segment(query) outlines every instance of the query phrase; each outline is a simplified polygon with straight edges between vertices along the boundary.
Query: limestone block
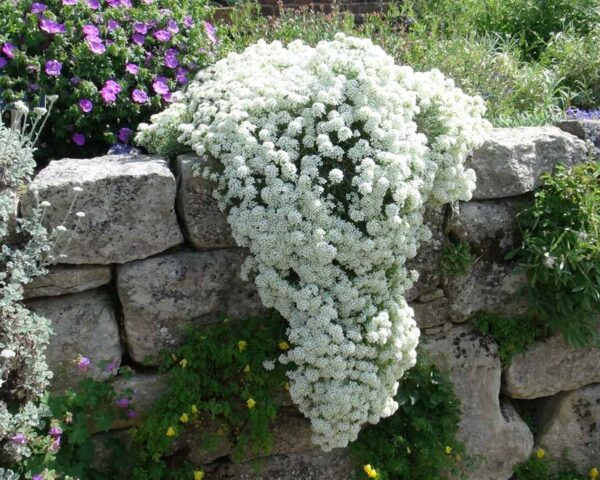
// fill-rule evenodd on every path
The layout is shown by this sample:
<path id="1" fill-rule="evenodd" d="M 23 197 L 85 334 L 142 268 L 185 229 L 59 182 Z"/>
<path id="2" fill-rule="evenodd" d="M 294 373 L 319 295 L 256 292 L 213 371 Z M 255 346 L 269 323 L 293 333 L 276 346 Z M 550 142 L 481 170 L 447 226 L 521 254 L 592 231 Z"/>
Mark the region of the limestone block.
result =
<path id="1" fill-rule="evenodd" d="M 47 274 L 34 278 L 29 284 L 25 285 L 24 294 L 24 299 L 47 296 L 56 296 L 79 292 L 99 287 L 109 283 L 111 280 L 112 275 L 110 266 L 102 265 L 84 265 L 78 266 L 62 265 L 50 266 Z"/>

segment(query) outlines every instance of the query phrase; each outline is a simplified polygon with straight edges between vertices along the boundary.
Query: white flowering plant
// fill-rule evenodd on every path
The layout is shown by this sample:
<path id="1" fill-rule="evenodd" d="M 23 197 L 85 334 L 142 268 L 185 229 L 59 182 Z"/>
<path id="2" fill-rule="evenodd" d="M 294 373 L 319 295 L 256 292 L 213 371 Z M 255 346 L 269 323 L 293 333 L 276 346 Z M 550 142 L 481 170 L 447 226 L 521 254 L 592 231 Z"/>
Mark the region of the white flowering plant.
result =
<path id="1" fill-rule="evenodd" d="M 334 41 L 323 41 L 313 48 L 297 40 L 289 44 L 258 42 L 239 54 L 233 53 L 200 73 L 170 108 L 152 118 L 152 125 L 141 125 L 136 141 L 154 151 L 171 153 L 176 142 L 209 160 L 197 162 L 197 173 L 213 180 L 220 207 L 227 212 L 235 242 L 250 252 L 241 274 L 254 279 L 264 305 L 278 310 L 289 322 L 287 334 L 292 347 L 278 359 L 289 365 L 290 398 L 311 421 L 314 442 L 326 450 L 344 446 L 356 439 L 362 425 L 392 415 L 399 406 L 394 400 L 402 375 L 415 364 L 419 331 L 404 295 L 418 276 L 404 265 L 415 256 L 420 243 L 431 238 L 422 218 L 426 205 L 470 199 L 475 186 L 475 173 L 463 165 L 471 149 L 482 142 L 490 125 L 483 119 L 485 109 L 482 99 L 466 95 L 438 71 L 422 73 L 395 64 L 392 58 L 369 40 L 337 34 Z"/>

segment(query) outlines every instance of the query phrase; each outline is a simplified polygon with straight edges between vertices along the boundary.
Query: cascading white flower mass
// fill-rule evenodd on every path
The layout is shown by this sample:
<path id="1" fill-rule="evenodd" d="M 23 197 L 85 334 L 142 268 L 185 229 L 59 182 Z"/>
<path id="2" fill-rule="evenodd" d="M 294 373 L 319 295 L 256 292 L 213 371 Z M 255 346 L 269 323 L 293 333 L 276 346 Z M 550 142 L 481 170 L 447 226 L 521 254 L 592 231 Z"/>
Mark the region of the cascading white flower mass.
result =
<path id="1" fill-rule="evenodd" d="M 215 161 L 216 167 L 200 172 L 215 181 L 215 195 L 227 215 L 236 243 L 250 251 L 243 274 L 254 279 L 264 305 L 278 310 L 289 322 L 288 336 L 292 347 L 279 360 L 293 365 L 289 371 L 291 399 L 311 421 L 314 442 L 326 450 L 344 446 L 356 439 L 362 425 L 392 415 L 399 405 L 393 400 L 404 372 L 415 364 L 419 332 L 411 310 L 403 296 L 417 276 L 405 268 L 406 260 L 415 256 L 420 243 L 431 236 L 423 221 L 424 206 L 469 199 L 475 186 L 475 173 L 463 166 L 469 151 L 482 142 L 490 125 L 482 119 L 485 109 L 482 99 L 466 95 L 438 71 L 419 73 L 406 66 L 395 65 L 393 59 L 370 41 L 338 34 L 333 41 L 323 41 L 313 48 L 297 40 L 289 44 L 257 42 L 240 54 L 233 53 L 198 75 L 174 105 L 141 127 L 137 142 L 156 150 L 166 149 L 176 134 L 178 142 Z"/>

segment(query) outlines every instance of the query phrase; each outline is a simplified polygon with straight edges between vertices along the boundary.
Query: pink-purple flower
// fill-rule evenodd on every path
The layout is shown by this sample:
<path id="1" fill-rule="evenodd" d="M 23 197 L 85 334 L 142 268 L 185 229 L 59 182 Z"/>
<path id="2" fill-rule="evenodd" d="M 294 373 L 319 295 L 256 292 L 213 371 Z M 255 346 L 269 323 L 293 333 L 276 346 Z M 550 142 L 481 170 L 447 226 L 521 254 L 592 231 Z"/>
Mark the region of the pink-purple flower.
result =
<path id="1" fill-rule="evenodd" d="M 148 31 L 148 25 L 143 22 L 137 21 L 133 23 L 133 28 L 135 32 L 146 35 Z"/>
<path id="2" fill-rule="evenodd" d="M 165 66 L 172 69 L 176 68 L 179 64 L 177 57 L 177 50 L 171 48 L 167 50 L 164 61 Z"/>
<path id="3" fill-rule="evenodd" d="M 60 448 L 61 442 L 61 437 L 59 436 L 53 439 L 51 443 L 48 447 L 48 452 L 54 454 L 58 452 Z"/>
<path id="4" fill-rule="evenodd" d="M 132 41 L 136 44 L 141 46 L 142 45 L 144 44 L 146 36 L 142 34 L 135 32 L 137 33 L 133 33 L 132 37 Z"/>
<path id="5" fill-rule="evenodd" d="M 100 38 L 91 36 L 86 38 L 86 44 L 87 44 L 90 51 L 95 54 L 98 55 L 105 53 L 106 49 L 106 47 Z"/>
<path id="6" fill-rule="evenodd" d="M 158 41 L 163 42 L 168 42 L 171 38 L 171 34 L 168 30 L 162 29 L 158 30 L 154 33 L 154 36 Z"/>
<path id="7" fill-rule="evenodd" d="M 147 103 L 149 99 L 149 98 L 148 94 L 144 91 L 140 89 L 134 89 L 132 93 L 132 98 L 134 102 L 141 104 Z"/>
<path id="8" fill-rule="evenodd" d="M 171 20 L 168 21 L 167 26 L 168 30 L 172 33 L 175 34 L 179 32 L 179 27 L 176 21 L 171 19 Z"/>
<path id="9" fill-rule="evenodd" d="M 36 474 L 32 476 L 32 480 L 44 480 L 44 478 L 43 474 Z"/>
<path id="10" fill-rule="evenodd" d="M 78 3 L 78 0 L 62 0 L 62 4 L 70 6 L 75 5 Z"/>
<path id="11" fill-rule="evenodd" d="M 2 51 L 7 58 L 9 59 L 13 59 L 18 49 L 14 44 L 7 42 L 2 46 Z"/>
<path id="12" fill-rule="evenodd" d="M 132 8 L 132 4 L 131 0 L 120 0 L 121 5 L 126 8 Z"/>
<path id="13" fill-rule="evenodd" d="M 43 31 L 47 33 L 52 35 L 61 33 L 65 33 L 66 29 L 64 25 L 44 17 L 41 17 L 39 24 L 39 28 Z"/>
<path id="14" fill-rule="evenodd" d="M 120 24 L 116 21 L 114 20 L 110 20 L 107 22 L 107 26 L 108 30 L 113 31 L 119 28 L 120 28 Z"/>
<path id="15" fill-rule="evenodd" d="M 130 128 L 124 127 L 118 131 L 118 138 L 122 143 L 126 143 L 128 142 L 130 137 L 133 132 Z"/>
<path id="16" fill-rule="evenodd" d="M 129 408 L 129 407 L 131 403 L 130 399 L 125 397 L 126 398 L 121 398 L 116 401 L 116 404 L 118 408 L 125 409 Z"/>
<path id="17" fill-rule="evenodd" d="M 0 56 L 0 69 L 4 68 L 7 64 L 8 62 L 4 57 Z"/>
<path id="18" fill-rule="evenodd" d="M 34 2 L 31 6 L 31 13 L 36 14 L 44 12 L 48 7 L 43 3 L 38 2 Z"/>
<path id="19" fill-rule="evenodd" d="M 139 67 L 135 64 L 131 63 L 127 63 L 125 68 L 126 72 L 132 75 L 137 75 L 139 72 Z"/>
<path id="20" fill-rule="evenodd" d="M 56 60 L 48 60 L 45 64 L 45 71 L 47 75 L 52 76 L 60 76 L 62 68 L 62 63 Z"/>
<path id="21" fill-rule="evenodd" d="M 181 67 L 176 69 L 176 80 L 178 84 L 182 85 L 187 83 L 188 82 L 187 75 L 188 71 L 184 68 Z"/>
<path id="22" fill-rule="evenodd" d="M 53 437 L 56 437 L 62 435 L 63 431 L 58 425 L 54 424 L 50 427 L 49 431 L 49 435 Z"/>
<path id="23" fill-rule="evenodd" d="M 112 374 L 116 372 L 118 368 L 118 364 L 117 361 L 114 360 L 110 362 L 104 367 L 105 372 Z"/>
<path id="24" fill-rule="evenodd" d="M 186 15 L 185 17 L 184 15 L 183 23 L 187 28 L 191 28 L 194 24 L 194 20 L 193 19 L 190 15 Z"/>
<path id="25" fill-rule="evenodd" d="M 16 434 L 10 439 L 15 443 L 20 445 L 24 445 L 27 444 L 27 437 L 22 433 L 20 432 Z"/>
<path id="26" fill-rule="evenodd" d="M 100 4 L 99 0 L 87 0 L 88 7 L 91 9 L 96 10 L 100 8 Z"/>
<path id="27" fill-rule="evenodd" d="M 215 27 L 209 22 L 208 21 L 204 21 L 204 29 L 208 39 L 214 44 L 215 44 L 219 41 L 218 40 Z"/>
<path id="28" fill-rule="evenodd" d="M 156 93 L 160 95 L 164 95 L 168 93 L 169 93 L 168 80 L 167 78 L 162 76 L 157 76 L 159 77 L 156 77 L 152 85 L 153 88 Z"/>
<path id="29" fill-rule="evenodd" d="M 137 415 L 136 411 L 132 410 L 128 410 L 126 413 L 126 416 L 131 419 L 136 417 Z"/>
<path id="30" fill-rule="evenodd" d="M 89 358 L 83 356 L 79 356 L 76 361 L 77 366 L 79 370 L 83 371 L 87 371 L 89 369 L 91 362 Z M 85 144 L 85 136 L 80 133 L 76 133 L 71 137 L 75 144 L 81 146 Z"/>
<path id="31" fill-rule="evenodd" d="M 87 24 L 82 27 L 83 34 L 87 37 L 99 37 L 100 33 L 100 31 L 95 25 L 89 24 Z"/>
<path id="32" fill-rule="evenodd" d="M 86 113 L 90 113 L 91 112 L 93 108 L 93 104 L 91 100 L 87 99 L 81 99 L 79 102 L 79 106 L 82 112 Z"/>
<path id="33" fill-rule="evenodd" d="M 101 95 L 105 103 L 111 103 L 115 102 L 118 94 L 120 93 L 122 89 L 119 83 L 113 80 L 108 80 L 100 91 L 100 95 Z"/>

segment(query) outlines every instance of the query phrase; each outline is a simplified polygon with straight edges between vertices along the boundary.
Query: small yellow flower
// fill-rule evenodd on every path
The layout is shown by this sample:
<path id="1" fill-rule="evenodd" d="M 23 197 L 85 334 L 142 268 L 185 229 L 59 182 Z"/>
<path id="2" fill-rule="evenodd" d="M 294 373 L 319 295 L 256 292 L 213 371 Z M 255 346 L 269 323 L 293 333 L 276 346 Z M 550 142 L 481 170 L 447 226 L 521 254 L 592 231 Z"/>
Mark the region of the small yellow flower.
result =
<path id="1" fill-rule="evenodd" d="M 289 349 L 290 347 L 290 345 L 285 341 L 281 341 L 279 342 L 278 342 L 277 346 L 280 350 L 285 351 Z"/>
<path id="2" fill-rule="evenodd" d="M 444 450 L 446 455 L 450 455 L 452 452 L 452 447 L 448 446 L 446 446 Z"/>
<path id="3" fill-rule="evenodd" d="M 250 371 L 250 365 L 246 365 L 244 368 L 244 372 L 247 373 L 251 372 Z"/>
<path id="4" fill-rule="evenodd" d="M 289 391 L 290 387 L 289 383 L 287 381 L 284 385 L 284 389 L 287 391 Z"/>
<path id="5" fill-rule="evenodd" d="M 183 413 L 180 417 L 179 419 L 181 423 L 187 423 L 189 420 L 189 418 L 187 414 L 185 413 Z"/>
<path id="6" fill-rule="evenodd" d="M 594 480 L 598 478 L 600 476 L 600 472 L 598 468 L 594 467 L 589 472 L 589 477 Z"/>
<path id="7" fill-rule="evenodd" d="M 198 413 L 198 409 L 196 405 L 195 404 L 191 406 L 191 412 L 192 414 L 196 414 Z"/>
<path id="8" fill-rule="evenodd" d="M 455 455 L 455 459 L 457 462 L 461 462 L 462 458 L 461 454 L 460 453 L 456 453 Z"/>
<path id="9" fill-rule="evenodd" d="M 166 436 L 169 437 L 174 437 L 176 434 L 176 430 L 171 426 L 167 429 L 166 434 Z"/>
<path id="10" fill-rule="evenodd" d="M 247 342 L 243 340 L 239 340 L 237 345 L 240 352 L 241 352 L 245 351 L 247 346 Z"/>
<path id="11" fill-rule="evenodd" d="M 256 403 L 256 401 L 254 399 L 250 398 L 246 401 L 248 409 L 251 409 L 255 407 Z"/>
<path id="12" fill-rule="evenodd" d="M 377 478 L 378 476 L 378 474 L 376 470 L 369 464 L 365 465 L 364 465 L 363 469 L 366 474 L 369 478 Z"/>
<path id="13" fill-rule="evenodd" d="M 538 448 L 536 452 L 536 456 L 538 459 L 542 459 L 545 457 L 546 453 L 544 449 L 542 448 Z"/>
<path id="14" fill-rule="evenodd" d="M 182 368 L 186 368 L 188 366 L 188 362 L 186 358 L 182 359 L 179 363 L 179 364 Z"/>
<path id="15" fill-rule="evenodd" d="M 203 471 L 201 470 L 196 470 L 198 471 L 194 471 L 194 480 L 203 480 L 205 475 Z"/>

